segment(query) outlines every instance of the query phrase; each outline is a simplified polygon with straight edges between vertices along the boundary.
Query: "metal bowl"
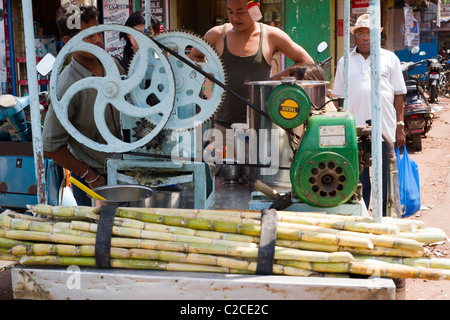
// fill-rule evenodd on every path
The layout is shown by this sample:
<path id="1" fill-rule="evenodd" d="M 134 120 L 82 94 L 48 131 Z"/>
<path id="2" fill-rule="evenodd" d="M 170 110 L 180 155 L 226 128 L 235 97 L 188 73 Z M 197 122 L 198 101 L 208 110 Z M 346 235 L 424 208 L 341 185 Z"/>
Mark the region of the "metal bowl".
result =
<path id="1" fill-rule="evenodd" d="M 104 186 L 93 189 L 94 193 L 95 192 L 107 200 L 102 200 L 92 199 L 92 206 L 97 207 L 104 206 L 127 207 L 146 207 L 144 208 L 154 207 L 156 191 L 154 189 L 140 185 L 107 185 L 109 186 Z"/>

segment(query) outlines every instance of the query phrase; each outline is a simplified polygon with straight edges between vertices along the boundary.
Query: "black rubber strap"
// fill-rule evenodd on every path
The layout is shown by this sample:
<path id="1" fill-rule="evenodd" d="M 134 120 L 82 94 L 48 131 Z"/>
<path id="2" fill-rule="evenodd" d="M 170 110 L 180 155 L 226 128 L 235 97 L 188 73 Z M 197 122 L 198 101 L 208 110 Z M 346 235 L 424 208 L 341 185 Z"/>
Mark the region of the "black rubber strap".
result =
<path id="1" fill-rule="evenodd" d="M 99 214 L 100 218 L 99 219 L 96 237 L 95 250 L 95 260 L 97 268 L 111 268 L 111 256 L 110 252 L 111 248 L 111 242 L 112 230 L 116 208 L 111 206 L 101 206 Z"/>
<path id="2" fill-rule="evenodd" d="M 276 210 L 272 209 L 263 209 L 261 212 L 261 221 L 260 244 L 258 254 L 257 262 L 256 273 L 260 275 L 269 275 L 273 273 L 273 266 L 275 253 L 275 249 L 277 230 L 277 215 Z"/>

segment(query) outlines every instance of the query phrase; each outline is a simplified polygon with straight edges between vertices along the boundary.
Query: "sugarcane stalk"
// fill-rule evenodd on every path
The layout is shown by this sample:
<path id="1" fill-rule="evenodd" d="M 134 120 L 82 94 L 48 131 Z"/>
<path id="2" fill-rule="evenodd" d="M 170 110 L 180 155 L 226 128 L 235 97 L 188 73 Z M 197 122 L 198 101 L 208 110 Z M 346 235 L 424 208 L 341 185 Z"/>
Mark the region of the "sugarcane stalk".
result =
<path id="1" fill-rule="evenodd" d="M 429 280 L 450 280 L 450 270 L 440 270 L 432 268 L 418 267 L 414 267 L 373 260 L 366 260 L 362 261 L 358 260 L 347 263 L 317 263 L 297 261 L 287 260 L 288 261 L 276 260 L 276 263 L 283 265 L 293 266 L 299 268 L 321 272 L 360 274 L 361 275 L 382 277 L 395 278 L 419 278 Z"/>
<path id="2" fill-rule="evenodd" d="M 35 216 L 28 214 L 19 213 L 15 211 L 8 209 L 3 212 L 0 214 L 8 216 L 12 218 L 26 219 L 28 220 L 44 222 L 48 221 L 48 219 L 41 217 Z"/>
<path id="3" fill-rule="evenodd" d="M 308 242 L 312 242 L 316 243 L 337 245 L 344 246 L 352 246 L 364 248 L 373 248 L 373 243 L 367 238 L 347 236 L 338 234 L 323 233 L 308 231 L 304 231 L 284 228 L 280 227 L 282 228 L 277 228 L 277 239 L 290 240 L 298 240 Z"/>
<path id="4" fill-rule="evenodd" d="M 344 235 L 348 235 L 354 237 L 363 237 L 368 239 L 376 246 L 386 247 L 391 248 L 405 249 L 413 251 L 423 251 L 423 244 L 419 242 L 412 239 L 407 239 L 400 236 L 401 232 L 397 235 L 387 235 L 363 233 L 343 231 L 339 234 Z"/>
<path id="5" fill-rule="evenodd" d="M 338 220 L 334 219 L 326 218 L 315 218 L 292 216 L 283 216 L 279 218 L 279 222 L 283 222 L 303 224 L 328 228 L 334 229 L 368 233 L 379 234 L 397 234 L 399 231 L 398 226 L 386 225 L 380 223 L 376 223 L 357 221 Z"/>
<path id="6" fill-rule="evenodd" d="M 450 259 L 438 258 L 428 258 L 424 257 L 420 258 L 410 258 L 392 257 L 378 256 L 354 255 L 355 261 L 370 262 L 368 261 L 373 260 L 394 264 L 401 264 L 409 266 L 418 267 L 423 267 L 437 269 L 446 269 L 450 270 Z"/>
<path id="7" fill-rule="evenodd" d="M 138 248 L 160 250 L 215 254 L 256 258 L 258 255 L 258 248 L 252 247 L 234 246 L 231 241 L 229 245 L 221 244 L 199 243 L 186 243 L 156 240 L 112 237 L 111 242 L 111 247 L 132 248 Z M 61 234 L 56 234 L 32 231 L 12 230 L 5 230 L 4 235 L 0 235 L 7 238 L 68 244 L 89 245 L 95 245 L 95 238 L 90 237 L 76 236 Z M 353 259 L 351 254 L 347 252 L 335 252 L 329 253 L 299 250 L 289 248 L 275 247 L 275 256 L 281 259 L 290 259 L 321 262 L 347 262 Z"/>
<path id="8" fill-rule="evenodd" d="M 332 214 L 321 212 L 306 212 L 286 211 L 278 211 L 277 214 L 278 215 L 282 217 L 290 216 L 303 217 L 316 218 L 321 219 L 344 220 L 349 221 L 353 221 L 366 222 L 371 223 L 372 221 L 373 220 L 369 217 L 363 216 L 343 215 L 337 214 Z M 288 219 L 290 218 L 285 218 Z"/>
<path id="9" fill-rule="evenodd" d="M 95 244 L 95 238 L 91 237 L 71 235 L 56 233 L 43 232 L 35 231 L 15 230 L 11 229 L 0 229 L 0 237 L 5 238 L 17 240 L 31 241 L 52 242 L 58 243 L 79 244 Z"/>
<path id="10" fill-rule="evenodd" d="M 193 242 L 215 244 L 225 244 L 225 245 L 230 243 L 234 245 L 256 247 L 255 243 L 231 241 L 201 237 L 196 236 L 192 236 L 173 234 L 165 232 L 161 232 L 145 230 L 130 228 L 113 226 L 112 230 L 112 234 L 117 236 L 130 238 L 149 239 L 168 241 L 177 242 L 184 242 L 188 243 Z M 81 230 L 97 233 L 98 224 L 77 221 L 73 221 L 71 225 L 71 229 Z"/>
<path id="11" fill-rule="evenodd" d="M 293 223 L 279 222 L 278 227 L 282 228 L 291 229 L 321 233 L 329 233 L 341 236 L 357 237 L 369 239 L 373 245 L 378 246 L 390 247 L 418 251 L 422 250 L 423 244 L 418 242 L 392 235 L 373 234 L 367 233 L 348 231 L 342 231 L 335 229 L 328 228 L 316 226 L 299 224 Z M 370 247 L 370 243 L 368 246 Z"/>
<path id="12" fill-rule="evenodd" d="M 174 226 L 170 226 L 161 224 L 149 223 L 131 219 L 116 217 L 114 221 L 114 226 L 126 227 L 138 229 L 151 231 L 166 232 L 176 234 L 194 236 L 225 240 L 243 242 L 255 242 L 259 239 L 256 237 L 240 234 L 208 231 L 187 228 Z"/>
<path id="13" fill-rule="evenodd" d="M 52 233 L 58 233 L 70 235 L 79 236 L 92 237 L 96 238 L 96 233 L 92 232 L 85 231 L 79 230 L 75 230 L 71 228 L 71 222 L 58 222 L 53 225 Z"/>
<path id="14" fill-rule="evenodd" d="M 341 249 L 349 253 L 360 255 L 386 256 L 409 257 L 422 257 L 430 255 L 429 251 L 424 248 L 422 251 L 415 251 L 404 249 L 392 248 L 375 246 L 373 249 L 369 249 L 353 247 L 345 247 L 345 246 Z"/>
<path id="15" fill-rule="evenodd" d="M 231 270 L 230 268 L 226 267 L 206 265 L 185 263 L 167 262 L 155 260 L 123 259 L 111 259 L 111 267 L 114 268 L 137 269 L 171 271 L 194 272 L 230 273 L 237 273 L 254 274 L 256 268 L 253 264 L 249 266 L 249 270 L 235 269 Z M 73 257 L 51 256 L 23 256 L 20 260 L 21 265 L 35 265 L 58 266 L 76 265 L 90 267 L 95 267 L 95 258 L 87 257 Z M 279 266 L 274 267 L 275 274 L 302 276 L 308 276 L 315 275 L 315 272 L 289 267 Z"/>
<path id="16" fill-rule="evenodd" d="M 418 229 L 412 232 L 419 233 L 440 233 L 445 234 L 445 233 L 442 229 L 438 228 L 427 227 L 423 227 L 423 228 Z"/>
<path id="17" fill-rule="evenodd" d="M 10 249 L 11 248 L 17 245 L 28 245 L 33 243 L 31 242 L 26 242 L 18 240 L 8 239 L 9 238 L 0 237 L 0 248 Z M 4 231 L 0 230 L 0 234 Z"/>
<path id="18" fill-rule="evenodd" d="M 354 259 L 357 261 L 362 261 L 371 260 L 380 261 L 393 264 L 403 264 L 403 258 L 399 257 L 387 256 L 376 256 L 362 255 L 354 254 Z"/>
<path id="19" fill-rule="evenodd" d="M 115 217 L 115 225 L 148 230 L 166 232 L 219 239 L 234 241 L 251 242 L 259 243 L 259 237 L 239 234 L 220 232 L 214 232 L 159 224 L 144 222 L 132 219 Z M 413 241 L 400 239 L 392 236 L 386 236 L 336 230 L 320 227 L 305 225 L 283 223 L 279 223 L 279 226 L 300 230 L 324 233 L 328 233 L 347 236 L 368 238 L 375 245 L 383 246 L 404 248 L 412 250 L 421 250 L 422 244 Z M 318 251 L 339 251 L 339 245 L 322 244 L 318 243 L 294 240 L 282 240 L 278 239 L 277 242 L 280 246 Z M 88 230 L 86 227 L 84 230 Z"/>
<path id="20" fill-rule="evenodd" d="M 148 213 L 153 214 L 175 216 L 181 216 L 189 218 L 194 218 L 209 219 L 221 216 L 235 218 L 230 220 L 224 219 L 227 221 L 240 222 L 241 219 L 252 219 L 261 220 L 261 215 L 260 211 L 242 210 L 224 210 L 192 209 L 162 208 L 119 208 L 119 210 L 124 210 L 134 211 L 139 215 Z M 28 209 L 38 214 L 56 217 L 79 217 L 98 218 L 98 208 L 84 207 L 63 207 L 44 205 L 39 204 L 34 206 L 28 206 Z M 279 221 L 281 222 L 283 218 L 288 219 L 295 219 L 297 217 L 341 220 L 361 222 L 372 222 L 370 217 L 341 215 L 311 212 L 301 212 L 281 211 L 277 213 L 281 217 Z"/>
<path id="21" fill-rule="evenodd" d="M 348 273 L 349 269 L 349 263 L 328 263 L 306 262 L 302 261 L 284 260 L 275 260 L 275 263 L 286 266 L 289 266 L 307 270 L 320 272 L 327 273 Z"/>
<path id="22" fill-rule="evenodd" d="M 403 258 L 403 264 L 410 266 L 421 267 L 433 268 L 440 269 L 446 269 L 450 270 L 450 259 L 438 258 Z"/>
<path id="23" fill-rule="evenodd" d="M 199 218 L 210 219 L 210 217 L 225 216 L 241 219 L 252 219 L 261 220 L 261 211 L 241 210 L 227 210 L 221 209 L 217 210 L 199 209 L 189 210 L 191 209 L 165 208 L 119 208 L 119 210 L 123 209 L 146 213 L 163 215 L 180 216 L 191 218 Z M 323 218 L 328 219 L 353 221 L 372 222 L 372 218 L 368 217 L 343 215 L 329 214 L 317 212 L 304 212 L 284 211 L 280 211 L 276 213 L 278 214 L 280 223 L 284 219 L 291 219 L 295 220 L 295 217 L 302 218 Z M 235 222 L 239 220 L 231 220 Z"/>
<path id="24" fill-rule="evenodd" d="M 392 255 L 396 254 L 409 257 L 420 257 L 424 254 L 420 252 L 422 251 L 414 252 L 407 251 L 407 253 L 399 252 L 395 250 L 388 251 L 381 249 L 373 251 L 365 251 L 357 250 L 355 243 L 353 239 L 348 240 L 348 238 L 329 234 L 320 234 L 312 232 L 301 232 L 279 228 L 278 231 L 278 238 L 285 239 L 301 240 L 307 242 L 315 242 L 328 244 L 339 245 L 345 248 L 351 246 L 350 253 L 384 255 Z M 239 229 L 243 232 L 247 231 L 251 234 L 258 235 L 259 227 L 255 226 L 237 227 L 232 224 L 219 222 L 209 225 L 221 229 L 219 228 L 229 231 L 228 226 L 234 230 Z M 167 235 L 159 233 L 150 233 L 146 232 L 154 237 L 158 235 L 157 239 L 168 241 L 172 241 L 177 240 L 173 237 L 167 237 Z M 371 248 L 369 241 L 362 244 L 364 245 L 356 244 L 363 248 Z M 72 224 L 85 225 L 90 226 L 91 224 L 76 221 Z M 140 238 L 142 237 L 142 230 L 141 232 L 132 236 Z M 37 238 L 41 241 L 49 241 L 49 239 L 43 238 Z M 134 232 L 133 228 L 126 231 L 129 232 Z M 199 239 L 194 239 L 191 241 L 204 241 Z M 61 226 L 66 224 L 59 223 L 60 227 Z M 206 221 L 199 221 L 199 223 L 203 223 Z M 130 233 L 127 233 L 126 236 L 130 236 Z M 94 234 L 90 234 L 91 237 L 94 237 Z M 369 245 L 364 244 L 369 242 Z M 87 230 L 91 230 L 88 227 Z M 123 243 L 126 240 L 122 240 Z"/>
<path id="25" fill-rule="evenodd" d="M 400 232 L 398 236 L 402 238 L 415 240 L 416 241 L 421 243 L 428 244 L 434 243 L 442 241 L 447 241 L 448 239 L 445 233 L 441 232 Z"/>
<path id="26" fill-rule="evenodd" d="M 260 218 L 260 213 L 251 211 L 227 210 L 203 210 L 169 209 L 136 208 L 119 208 L 122 217 L 127 217 L 124 212 L 131 218 L 135 220 L 140 218 L 144 221 L 157 223 L 158 216 L 164 216 L 168 220 L 183 221 L 175 216 L 191 219 L 201 219 L 227 222 L 244 224 L 257 225 Z M 400 226 L 406 225 L 405 223 L 399 222 L 394 219 L 386 219 L 391 223 L 385 224 L 379 224 L 368 222 L 362 218 L 361 221 L 345 221 L 350 217 L 344 216 L 311 213 L 307 213 L 302 216 L 301 213 L 291 212 L 280 212 L 278 221 L 282 223 L 286 221 L 310 225 L 321 226 L 327 228 L 333 228 L 339 230 L 344 230 L 367 233 L 380 234 L 398 234 Z M 68 216 L 79 216 L 96 218 L 98 211 L 89 207 L 85 207 L 78 210 L 72 207 L 68 207 L 69 209 L 63 210 L 64 207 L 56 207 L 46 206 L 37 205 L 35 210 L 41 214 L 59 215 Z M 341 217 L 341 220 L 335 220 L 336 217 Z M 321 216 L 326 218 L 316 218 Z M 420 225 L 416 222 L 414 225 Z"/>
<path id="27" fill-rule="evenodd" d="M 37 214 L 52 217 L 63 217 L 67 218 L 80 217 L 85 218 L 94 219 L 98 220 L 99 216 L 99 212 L 100 208 L 96 207 L 78 206 L 54 206 L 43 204 L 39 204 L 35 205 L 27 205 L 28 210 Z"/>
<path id="28" fill-rule="evenodd" d="M 34 220 L 22 219 L 12 218 L 7 215 L 0 214 L 0 227 L 19 230 L 30 230 L 44 232 L 50 232 L 52 229 L 52 224 L 48 222 L 32 221 Z"/>
<path id="29" fill-rule="evenodd" d="M 46 222 L 36 221 L 18 218 L 12 218 L 6 215 L 0 215 L 0 227 L 5 228 L 17 230 L 32 231 L 42 232 L 59 233 L 78 236 L 85 236 L 96 237 L 95 233 L 89 232 L 83 232 L 72 230 L 70 227 L 70 223 L 66 222 L 58 222 L 56 223 L 48 221 Z"/>
<path id="30" fill-rule="evenodd" d="M 382 223 L 385 224 L 396 225 L 394 226 L 400 227 L 399 228 L 401 232 L 406 231 L 415 231 L 419 229 L 424 228 L 425 225 L 423 221 L 406 219 L 401 219 L 389 217 L 383 217 L 382 219 Z"/>
<path id="31" fill-rule="evenodd" d="M 208 229 L 220 232 L 224 232 L 228 233 L 237 232 L 251 236 L 259 236 L 260 229 L 253 221 L 250 225 L 242 224 L 241 225 L 226 221 L 220 221 L 203 220 L 179 217 L 167 216 L 159 216 L 155 214 L 131 211 L 127 210 L 117 210 L 120 212 L 130 212 L 134 213 L 133 218 L 140 216 L 143 220 L 146 217 L 155 221 L 169 225 L 182 226 L 186 225 L 190 228 L 195 229 Z M 373 244 L 369 239 L 361 237 L 356 237 L 344 235 L 334 235 L 314 232 L 290 230 L 285 228 L 278 228 L 277 234 L 277 238 L 287 240 L 298 240 L 308 242 L 368 248 L 373 248 Z M 122 235 L 127 237 L 148 238 L 150 236 L 143 236 L 144 232 L 138 233 L 131 229 L 119 229 L 115 228 L 113 231 L 115 235 Z M 73 221 L 72 227 L 87 231 L 92 231 L 87 223 Z M 164 240 L 168 240 L 167 236 L 160 235 L 156 238 L 156 234 L 152 234 L 150 238 Z M 195 216 L 199 214 L 193 211 L 192 215 L 188 212 L 182 211 L 186 216 Z M 162 209 L 153 209 L 148 212 L 157 212 Z M 251 220 L 239 219 L 244 223 Z M 87 228 L 81 228 L 84 224 Z M 196 242 L 201 240 L 192 240 Z M 178 212 L 181 210 L 174 210 Z M 123 232 L 129 232 L 126 234 Z M 95 226 L 95 224 L 90 225 Z"/>
<path id="32" fill-rule="evenodd" d="M 276 239 L 276 245 L 281 247 L 292 248 L 300 249 L 305 250 L 317 251 L 330 252 L 334 252 L 343 251 L 341 246 L 337 245 L 327 244 L 318 243 L 302 241 L 290 240 L 282 240 L 278 239 L 277 241 Z"/>
<path id="33" fill-rule="evenodd" d="M 395 278 L 417 278 L 429 280 L 450 280 L 450 271 L 448 270 L 419 267 L 415 267 L 397 264 L 381 263 L 373 263 L 354 261 L 349 263 L 349 272 L 353 274 L 358 274 L 372 276 Z"/>
<path id="34" fill-rule="evenodd" d="M 226 216 L 222 216 L 212 213 L 199 210 L 189 211 L 183 211 L 183 209 L 171 209 L 166 211 L 165 209 L 155 209 L 143 208 L 143 210 L 119 208 L 117 211 L 117 216 L 155 223 L 160 218 L 174 217 L 188 219 L 200 219 L 227 222 L 241 224 L 246 224 L 257 225 L 259 220 L 251 218 L 245 218 Z M 296 223 L 350 231 L 373 233 L 378 234 L 397 234 L 399 230 L 397 226 L 385 225 L 378 223 L 369 223 L 365 222 L 327 219 L 313 218 L 296 216 L 282 215 L 277 217 L 279 222 L 283 222 Z"/>
<path id="35" fill-rule="evenodd" d="M 260 222 L 255 220 L 249 220 L 241 219 L 242 225 L 232 221 L 212 220 L 200 219 L 181 217 L 158 215 L 153 213 L 137 212 L 132 210 L 118 209 L 117 213 L 120 217 L 136 219 L 146 222 L 163 224 L 173 226 L 177 226 L 186 227 L 194 229 L 205 230 L 229 233 L 238 233 L 253 236 L 260 236 Z M 284 228 L 277 228 L 277 238 L 287 240 L 297 240 L 330 244 L 337 244 L 353 246 L 359 246 L 365 248 L 372 248 L 373 244 L 368 239 L 353 237 L 332 235 L 332 234 L 309 232 L 301 232 Z M 156 212 L 156 209 L 151 212 Z"/>
<path id="36" fill-rule="evenodd" d="M 5 261 L 20 261 L 20 256 L 16 256 L 11 254 L 5 253 L 0 253 L 0 260 Z"/>
<path id="37" fill-rule="evenodd" d="M 166 251 L 135 249 L 111 248 L 111 258 L 116 259 L 128 259 L 151 260 L 156 260 L 168 262 L 173 262 L 217 266 L 249 271 L 256 272 L 256 263 L 254 262 L 236 258 L 203 254 L 191 253 L 183 253 Z M 91 257 L 95 256 L 95 246 L 51 245 L 53 244 L 37 244 L 31 246 L 19 245 L 10 249 L 11 254 L 18 256 L 48 256 L 48 255 L 80 257 Z M 274 274 L 296 275 L 308 276 L 312 274 L 303 270 L 298 270 L 294 268 L 286 268 L 280 265 L 274 264 Z"/>

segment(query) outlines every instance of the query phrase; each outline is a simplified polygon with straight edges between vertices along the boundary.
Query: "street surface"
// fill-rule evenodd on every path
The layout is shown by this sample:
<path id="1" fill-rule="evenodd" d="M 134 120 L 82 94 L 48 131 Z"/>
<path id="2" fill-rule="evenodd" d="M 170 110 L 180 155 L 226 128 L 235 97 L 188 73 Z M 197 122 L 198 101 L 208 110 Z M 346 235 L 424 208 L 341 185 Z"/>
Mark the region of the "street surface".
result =
<path id="1" fill-rule="evenodd" d="M 423 141 L 423 150 L 419 152 L 408 151 L 409 157 L 418 163 L 421 192 L 421 199 L 422 209 L 415 215 L 408 218 L 424 221 L 427 227 L 434 227 L 442 229 L 450 238 L 450 194 L 449 190 L 450 186 L 450 98 L 446 97 L 439 97 L 438 102 L 432 105 L 435 116 L 431 130 Z M 405 298 L 411 300 L 450 300 L 450 281 L 430 281 L 418 279 L 407 279 Z M 434 257 L 446 258 L 450 258 L 450 242 L 444 243 L 446 244 L 429 247 L 432 252 Z"/>

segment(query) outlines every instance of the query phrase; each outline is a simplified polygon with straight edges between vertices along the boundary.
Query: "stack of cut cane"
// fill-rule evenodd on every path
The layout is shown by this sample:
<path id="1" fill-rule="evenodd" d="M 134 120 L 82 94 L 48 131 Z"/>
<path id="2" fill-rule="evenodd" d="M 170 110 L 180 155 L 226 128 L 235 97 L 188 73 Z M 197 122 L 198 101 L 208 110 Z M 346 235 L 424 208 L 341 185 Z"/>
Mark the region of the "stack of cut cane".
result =
<path id="1" fill-rule="evenodd" d="M 396 278 L 419 278 L 431 280 L 450 280 L 450 259 L 432 258 L 426 244 L 447 241 L 447 236 L 441 229 L 427 228 L 418 220 L 383 218 L 382 223 L 375 223 L 368 217 L 327 214 L 323 213 L 278 211 L 277 218 L 276 242 L 274 252 L 273 274 L 300 276 L 348 276 L 352 274 Z M 110 266 L 114 268 L 256 274 L 261 228 L 261 212 L 232 210 L 209 210 L 146 208 L 116 208 L 110 243 Z M 16 261 L 23 265 L 67 266 L 72 265 L 96 267 L 96 240 L 100 208 L 90 207 L 60 207 L 45 205 L 28 206 L 31 214 L 22 214 L 7 210 L 0 215 L 0 260 Z"/>

